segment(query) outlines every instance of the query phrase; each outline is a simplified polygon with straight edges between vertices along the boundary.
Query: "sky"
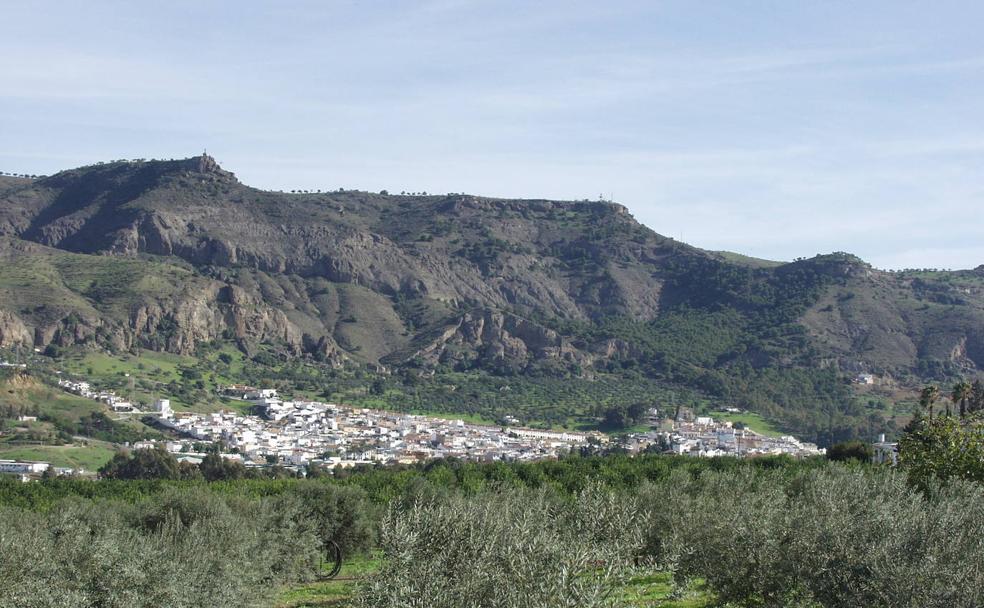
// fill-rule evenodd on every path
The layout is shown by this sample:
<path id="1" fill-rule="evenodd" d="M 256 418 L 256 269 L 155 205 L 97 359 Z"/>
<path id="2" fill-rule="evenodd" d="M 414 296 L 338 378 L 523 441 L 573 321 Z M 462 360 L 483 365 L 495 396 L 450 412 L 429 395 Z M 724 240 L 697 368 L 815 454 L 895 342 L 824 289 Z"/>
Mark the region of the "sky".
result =
<path id="1" fill-rule="evenodd" d="M 469 193 L 505 197 L 616 200 L 652 230 L 701 247 L 784 261 L 835 251 L 853 252 L 880 268 L 974 268 L 984 262 L 984 35 L 984 2 L 833 1 L 489 1 L 479 0 L 256 2 L 246 0 L 149 3 L 100 1 L 0 2 L 0 171 L 39 174 L 117 158 L 180 158 L 207 151 L 248 185 L 270 189 L 348 189 Z"/>

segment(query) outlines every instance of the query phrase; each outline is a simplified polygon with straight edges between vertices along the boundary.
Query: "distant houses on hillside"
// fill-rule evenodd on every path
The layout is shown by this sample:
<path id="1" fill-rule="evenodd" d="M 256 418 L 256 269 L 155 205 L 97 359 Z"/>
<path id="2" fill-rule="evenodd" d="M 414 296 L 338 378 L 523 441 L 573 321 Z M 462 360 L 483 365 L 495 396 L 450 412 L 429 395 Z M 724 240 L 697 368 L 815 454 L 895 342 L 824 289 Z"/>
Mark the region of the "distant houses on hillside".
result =
<path id="1" fill-rule="evenodd" d="M 855 383 L 863 385 L 873 385 L 876 383 L 876 379 L 874 375 L 866 373 L 861 373 L 856 376 L 854 380 Z"/>

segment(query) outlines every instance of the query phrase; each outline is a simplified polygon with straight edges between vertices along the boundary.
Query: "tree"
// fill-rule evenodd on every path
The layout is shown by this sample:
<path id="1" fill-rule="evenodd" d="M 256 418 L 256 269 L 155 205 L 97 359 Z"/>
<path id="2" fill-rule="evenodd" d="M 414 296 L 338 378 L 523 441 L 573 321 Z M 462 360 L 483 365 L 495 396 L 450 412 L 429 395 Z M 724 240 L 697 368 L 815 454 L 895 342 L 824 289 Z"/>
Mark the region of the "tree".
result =
<path id="1" fill-rule="evenodd" d="M 627 414 L 633 424 L 637 424 L 643 420 L 644 420 L 650 408 L 647 404 L 638 402 L 628 405 Z"/>
<path id="2" fill-rule="evenodd" d="M 623 429 L 629 426 L 628 418 L 626 408 L 619 406 L 613 406 L 604 411 L 602 426 L 607 429 Z"/>
<path id="3" fill-rule="evenodd" d="M 306 466 L 306 478 L 311 479 L 320 479 L 330 477 L 330 472 L 322 466 L 313 463 Z"/>
<path id="4" fill-rule="evenodd" d="M 976 412 L 984 410 L 984 384 L 979 380 L 975 380 L 971 387 L 971 395 L 968 402 L 968 408 L 969 412 Z"/>
<path id="5" fill-rule="evenodd" d="M 180 479 L 181 475 L 179 464 L 174 456 L 161 447 L 135 450 L 131 453 L 124 451 L 117 452 L 110 461 L 97 471 L 102 478 L 130 480 L 145 479 Z"/>
<path id="6" fill-rule="evenodd" d="M 959 404 L 959 412 L 960 418 L 964 418 L 966 414 L 966 407 L 968 398 L 971 396 L 971 385 L 965 382 L 960 382 L 954 385 L 951 395 L 951 399 L 955 405 Z"/>
<path id="7" fill-rule="evenodd" d="M 873 453 L 872 447 L 868 443 L 858 440 L 852 440 L 850 441 L 836 443 L 827 450 L 827 458 L 832 461 L 847 462 L 853 461 L 862 463 L 871 461 Z"/>
<path id="8" fill-rule="evenodd" d="M 182 480 L 201 480 L 203 477 L 199 467 L 194 463 L 187 461 L 179 462 L 179 475 Z"/>
<path id="9" fill-rule="evenodd" d="M 939 387 L 932 385 L 924 387 L 921 393 L 919 402 L 921 407 L 928 411 L 929 419 L 932 420 L 933 416 L 933 412 L 935 404 L 939 398 L 940 394 Z"/>
<path id="10" fill-rule="evenodd" d="M 624 429 L 639 423 L 644 419 L 650 408 L 647 404 L 638 402 L 630 405 L 615 405 L 608 408 L 602 413 L 602 427 L 613 430 Z"/>
<path id="11" fill-rule="evenodd" d="M 245 467 L 241 462 L 223 458 L 218 452 L 214 452 L 207 455 L 198 467 L 206 481 L 212 481 L 242 479 L 245 475 Z"/>
<path id="12" fill-rule="evenodd" d="M 948 416 L 924 421 L 902 437 L 899 443 L 899 462 L 901 467 L 907 471 L 910 481 L 925 489 L 933 478 L 944 481 L 954 477 L 984 482 L 984 416 L 975 414 L 963 419 L 957 419 Z"/>

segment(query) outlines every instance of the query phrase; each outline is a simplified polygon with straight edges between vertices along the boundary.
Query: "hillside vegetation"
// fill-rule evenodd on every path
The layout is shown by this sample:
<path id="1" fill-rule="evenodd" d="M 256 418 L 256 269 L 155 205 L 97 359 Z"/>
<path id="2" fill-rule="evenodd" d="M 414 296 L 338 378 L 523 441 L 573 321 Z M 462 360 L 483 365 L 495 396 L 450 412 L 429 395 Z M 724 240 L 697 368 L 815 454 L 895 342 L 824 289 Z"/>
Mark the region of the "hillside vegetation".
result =
<path id="1" fill-rule="evenodd" d="M 635 221 L 623 206 L 603 201 L 502 200 L 462 194 L 397 195 L 350 191 L 282 193 L 252 189 L 205 156 L 177 161 L 116 162 L 75 169 L 44 178 L 4 180 L 0 196 L 0 347 L 35 346 L 55 356 L 80 349 L 125 353 L 146 350 L 200 358 L 202 348 L 235 349 L 268 378 L 298 376 L 282 370 L 296 360 L 317 367 L 309 383 L 314 394 L 372 383 L 352 370 L 397 371 L 379 400 L 389 407 L 430 409 L 429 400 L 492 418 L 514 411 L 549 425 L 573 425 L 584 405 L 551 413 L 510 398 L 493 399 L 484 388 L 442 400 L 441 387 L 544 384 L 540 379 L 620 380 L 659 401 L 672 394 L 755 410 L 788 429 L 825 444 L 901 426 L 906 412 L 882 411 L 845 382 L 859 372 L 874 373 L 893 390 L 938 380 L 979 375 L 984 365 L 984 271 L 882 273 L 849 254 L 829 254 L 783 264 L 698 249 L 659 235 Z M 198 399 L 183 378 L 185 399 Z M 202 388 L 223 376 L 216 370 Z"/>
<path id="2" fill-rule="evenodd" d="M 877 608 L 970 608 L 984 602 L 984 564 L 979 548 L 984 522 L 984 498 L 980 484 L 954 479 L 919 490 L 907 484 L 904 473 L 886 468 L 773 458 L 752 460 L 675 458 L 651 455 L 580 458 L 529 464 L 437 462 L 424 467 L 357 472 L 344 479 L 199 482 L 49 480 L 30 484 L 0 478 L 0 570 L 8 576 L 0 590 L 0 604 L 15 606 L 213 606 L 328 605 L 354 607 L 567 607 L 705 606 L 835 608 L 866 606 Z M 357 579 L 329 589 L 317 584 L 320 550 L 326 538 L 335 539 L 360 566 L 342 572 Z"/>

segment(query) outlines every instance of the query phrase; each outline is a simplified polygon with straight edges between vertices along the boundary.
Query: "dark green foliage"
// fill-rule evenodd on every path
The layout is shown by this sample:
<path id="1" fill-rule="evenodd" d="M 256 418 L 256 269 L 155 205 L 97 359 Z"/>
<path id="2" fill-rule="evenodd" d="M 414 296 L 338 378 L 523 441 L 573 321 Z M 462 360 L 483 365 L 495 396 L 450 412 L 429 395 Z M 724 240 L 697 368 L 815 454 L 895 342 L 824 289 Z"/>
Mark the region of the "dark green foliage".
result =
<path id="1" fill-rule="evenodd" d="M 244 465 L 240 462 L 222 457 L 220 454 L 212 452 L 206 455 L 199 466 L 202 475 L 206 481 L 233 480 L 240 479 L 244 477 L 246 473 Z"/>
<path id="2" fill-rule="evenodd" d="M 55 423 L 73 434 L 81 435 L 97 439 L 117 443 L 134 442 L 160 434 L 155 433 L 151 435 L 144 431 L 139 431 L 116 422 L 109 418 L 105 413 L 96 411 L 82 417 L 74 428 L 62 422 Z"/>
<path id="3" fill-rule="evenodd" d="M 873 439 L 878 430 L 892 430 L 889 422 L 879 422 L 875 428 L 853 396 L 844 379 L 834 368 L 819 368 L 801 326 L 793 322 L 816 292 L 834 280 L 805 263 L 787 277 L 794 282 L 787 293 L 781 285 L 762 278 L 764 292 L 770 300 L 757 291 L 746 293 L 736 287 L 708 298 L 701 308 L 691 308 L 695 294 L 689 294 L 680 305 L 649 322 L 630 321 L 624 318 L 607 318 L 595 324 L 578 323 L 554 324 L 557 331 L 574 334 L 587 343 L 612 338 L 632 344 L 638 353 L 602 363 L 604 372 L 661 379 L 666 384 L 694 389 L 724 403 L 758 412 L 804 439 L 825 446 L 855 438 Z M 766 271 L 739 268 L 732 271 L 709 262 L 702 272 L 711 272 L 722 281 L 750 280 Z M 794 359 L 800 365 L 779 364 Z"/>
<path id="4" fill-rule="evenodd" d="M 452 372 L 439 373 L 432 377 L 420 377 L 408 370 L 400 377 L 398 385 L 393 377 L 387 380 L 387 391 L 384 397 L 388 409 L 419 412 L 424 410 L 452 418 L 455 413 L 478 415 L 490 422 L 500 421 L 507 415 L 517 417 L 523 426 L 541 426 L 550 425 L 595 427 L 601 414 L 588 404 L 628 405 L 644 402 L 664 403 L 676 399 L 694 400 L 698 393 L 687 389 L 668 385 L 640 376 L 628 381 L 615 374 L 597 374 L 591 379 L 572 377 L 558 377 L 544 371 L 541 375 L 498 376 L 479 370 L 470 370 L 466 373 Z M 346 394 L 341 390 L 347 379 L 339 378 L 328 398 Z M 378 407 L 378 397 L 370 395 L 361 403 Z"/>
<path id="5" fill-rule="evenodd" d="M 644 420 L 651 406 L 641 403 L 635 403 L 628 405 L 618 405 L 609 407 L 604 410 L 602 417 L 602 428 L 606 430 L 621 430 L 640 423 Z"/>
<path id="6" fill-rule="evenodd" d="M 797 460 L 782 456 L 741 460 L 730 458 L 702 459 L 646 454 L 633 457 L 622 455 L 579 457 L 576 453 L 556 461 L 479 463 L 452 459 L 438 460 L 419 465 L 356 469 L 318 480 L 253 478 L 210 482 L 206 487 L 215 492 L 256 498 L 290 493 L 313 484 L 345 485 L 360 489 L 377 505 L 406 497 L 439 495 L 460 493 L 474 495 L 496 487 L 549 488 L 573 496 L 595 482 L 619 490 L 632 488 L 643 482 L 664 479 L 674 471 L 683 470 L 694 476 L 707 469 L 719 471 L 737 469 L 799 471 L 824 466 L 823 458 Z M 104 479 L 95 481 L 60 478 L 34 484 L 22 484 L 11 478 L 0 477 L 0 504 L 43 511 L 64 498 L 106 499 L 135 502 L 174 488 L 197 487 L 204 485 L 202 481 L 132 480 Z"/>
<path id="7" fill-rule="evenodd" d="M 924 489 L 931 487 L 933 483 L 960 479 L 984 482 L 984 414 L 976 412 L 964 418 L 942 415 L 931 419 L 917 418 L 899 441 L 899 463 L 913 484 Z"/>
<path id="8" fill-rule="evenodd" d="M 181 470 L 175 456 L 160 447 L 150 449 L 141 449 L 131 452 L 117 452 L 109 462 L 99 469 L 99 474 L 108 479 L 131 480 L 173 480 L 182 478 Z"/>
<path id="9" fill-rule="evenodd" d="M 851 461 L 865 463 L 871 461 L 873 451 L 871 445 L 865 442 L 855 440 L 835 444 L 827 449 L 826 455 L 829 460 L 841 462 L 847 462 Z"/>

